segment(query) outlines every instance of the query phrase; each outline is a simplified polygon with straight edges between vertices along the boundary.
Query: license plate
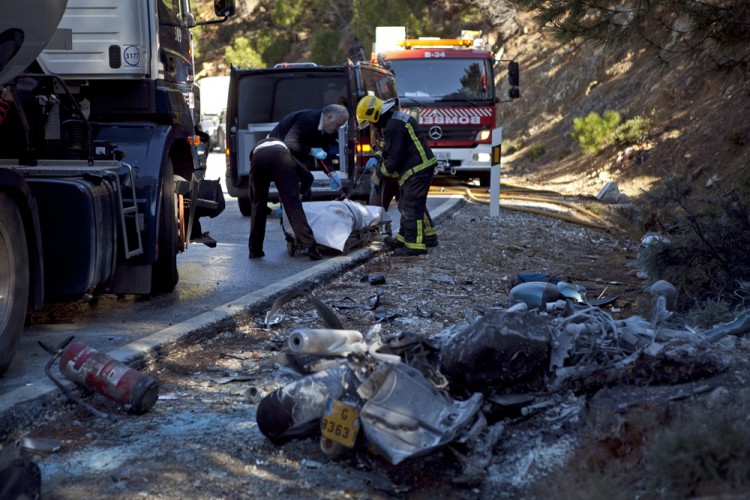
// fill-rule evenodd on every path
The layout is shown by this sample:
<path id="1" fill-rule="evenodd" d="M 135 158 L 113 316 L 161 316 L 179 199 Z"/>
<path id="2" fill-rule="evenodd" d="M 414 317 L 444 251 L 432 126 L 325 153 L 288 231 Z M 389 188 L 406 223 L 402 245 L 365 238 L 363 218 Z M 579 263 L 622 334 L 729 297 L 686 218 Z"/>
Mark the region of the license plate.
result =
<path id="1" fill-rule="evenodd" d="M 326 411 L 321 421 L 321 432 L 324 437 L 353 449 L 359 428 L 359 422 L 358 417 L 359 411 L 357 408 L 340 401 L 333 401 L 333 404 Z"/>
<path id="2" fill-rule="evenodd" d="M 451 159 L 451 155 L 450 151 L 434 151 L 434 154 L 437 160 L 449 160 Z"/>

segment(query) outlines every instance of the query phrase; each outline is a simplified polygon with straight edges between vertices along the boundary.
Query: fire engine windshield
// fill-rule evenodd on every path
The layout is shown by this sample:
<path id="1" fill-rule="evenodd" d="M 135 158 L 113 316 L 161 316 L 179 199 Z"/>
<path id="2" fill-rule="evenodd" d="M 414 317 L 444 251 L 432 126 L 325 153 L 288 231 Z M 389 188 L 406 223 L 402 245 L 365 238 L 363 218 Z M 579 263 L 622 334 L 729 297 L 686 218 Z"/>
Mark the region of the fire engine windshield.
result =
<path id="1" fill-rule="evenodd" d="M 392 69 L 396 76 L 397 85 L 399 96 L 417 100 L 493 100 L 495 96 L 494 87 L 494 77 L 490 61 L 483 59 L 469 59 L 448 58 L 444 59 L 391 59 Z"/>

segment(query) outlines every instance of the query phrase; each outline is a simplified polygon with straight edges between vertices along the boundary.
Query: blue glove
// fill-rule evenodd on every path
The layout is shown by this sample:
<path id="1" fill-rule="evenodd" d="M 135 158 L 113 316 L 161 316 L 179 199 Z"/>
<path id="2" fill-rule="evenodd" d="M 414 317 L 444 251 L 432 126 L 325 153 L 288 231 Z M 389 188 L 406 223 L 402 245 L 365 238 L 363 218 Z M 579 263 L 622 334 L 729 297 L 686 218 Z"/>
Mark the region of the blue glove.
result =
<path id="1" fill-rule="evenodd" d="M 365 172 L 368 172 L 376 168 L 379 162 L 379 160 L 375 157 L 371 157 L 367 162 L 365 166 Z"/>
<path id="2" fill-rule="evenodd" d="M 321 148 L 312 148 L 311 152 L 312 156 L 319 160 L 323 160 L 327 158 L 327 153 Z"/>
<path id="3" fill-rule="evenodd" d="M 337 172 L 333 172 L 329 178 L 329 184 L 330 188 L 335 190 L 340 188 L 341 186 L 341 182 L 339 176 Z"/>

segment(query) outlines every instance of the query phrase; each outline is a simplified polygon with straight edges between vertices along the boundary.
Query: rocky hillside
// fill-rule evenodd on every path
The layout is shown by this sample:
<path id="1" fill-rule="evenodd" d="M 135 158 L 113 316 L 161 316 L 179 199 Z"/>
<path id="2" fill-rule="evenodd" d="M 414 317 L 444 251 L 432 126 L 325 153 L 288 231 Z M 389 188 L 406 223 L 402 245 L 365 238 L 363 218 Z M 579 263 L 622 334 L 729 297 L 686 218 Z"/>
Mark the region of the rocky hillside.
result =
<path id="1" fill-rule="evenodd" d="M 511 39 L 506 46 L 507 57 L 519 59 L 522 70 L 522 99 L 503 108 L 499 117 L 509 144 L 544 145 L 545 155 L 531 161 L 523 150 L 505 159 L 506 172 L 559 189 L 594 194 L 609 180 L 617 181 L 621 190 L 636 201 L 669 172 L 689 178 L 697 190 L 723 188 L 747 183 L 750 173 L 750 93 L 750 82 L 746 73 L 719 69 L 711 61 L 711 54 L 704 54 L 701 59 L 681 56 L 664 63 L 655 49 L 635 43 L 604 47 L 564 45 L 556 44 L 550 34 L 527 14 L 520 13 L 519 19 L 523 26 L 523 33 Z M 595 156 L 584 155 L 571 136 L 573 118 L 586 116 L 593 111 L 602 114 L 607 110 L 617 110 L 625 120 L 639 115 L 649 117 L 653 124 L 646 141 L 626 152 L 610 148 Z"/>

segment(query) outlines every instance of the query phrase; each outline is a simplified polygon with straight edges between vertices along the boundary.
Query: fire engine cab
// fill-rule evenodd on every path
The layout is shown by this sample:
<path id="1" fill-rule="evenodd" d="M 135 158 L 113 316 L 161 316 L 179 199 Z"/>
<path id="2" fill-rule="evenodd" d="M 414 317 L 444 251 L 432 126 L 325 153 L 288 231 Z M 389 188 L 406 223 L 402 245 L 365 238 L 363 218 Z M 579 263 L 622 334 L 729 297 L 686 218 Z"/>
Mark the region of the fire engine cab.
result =
<path id="1" fill-rule="evenodd" d="M 465 178 L 477 178 L 481 185 L 488 185 L 490 177 L 492 129 L 496 127 L 496 107 L 498 102 L 494 68 L 496 62 L 492 52 L 487 50 L 480 31 L 463 31 L 461 37 L 456 39 L 420 38 L 407 40 L 405 27 L 378 27 L 372 60 L 391 69 L 395 75 L 401 108 L 417 118 L 420 132 L 426 134 L 429 144 L 438 160 L 436 174 L 453 175 Z M 512 60 L 509 65 L 510 98 L 518 98 L 518 64 Z"/>

